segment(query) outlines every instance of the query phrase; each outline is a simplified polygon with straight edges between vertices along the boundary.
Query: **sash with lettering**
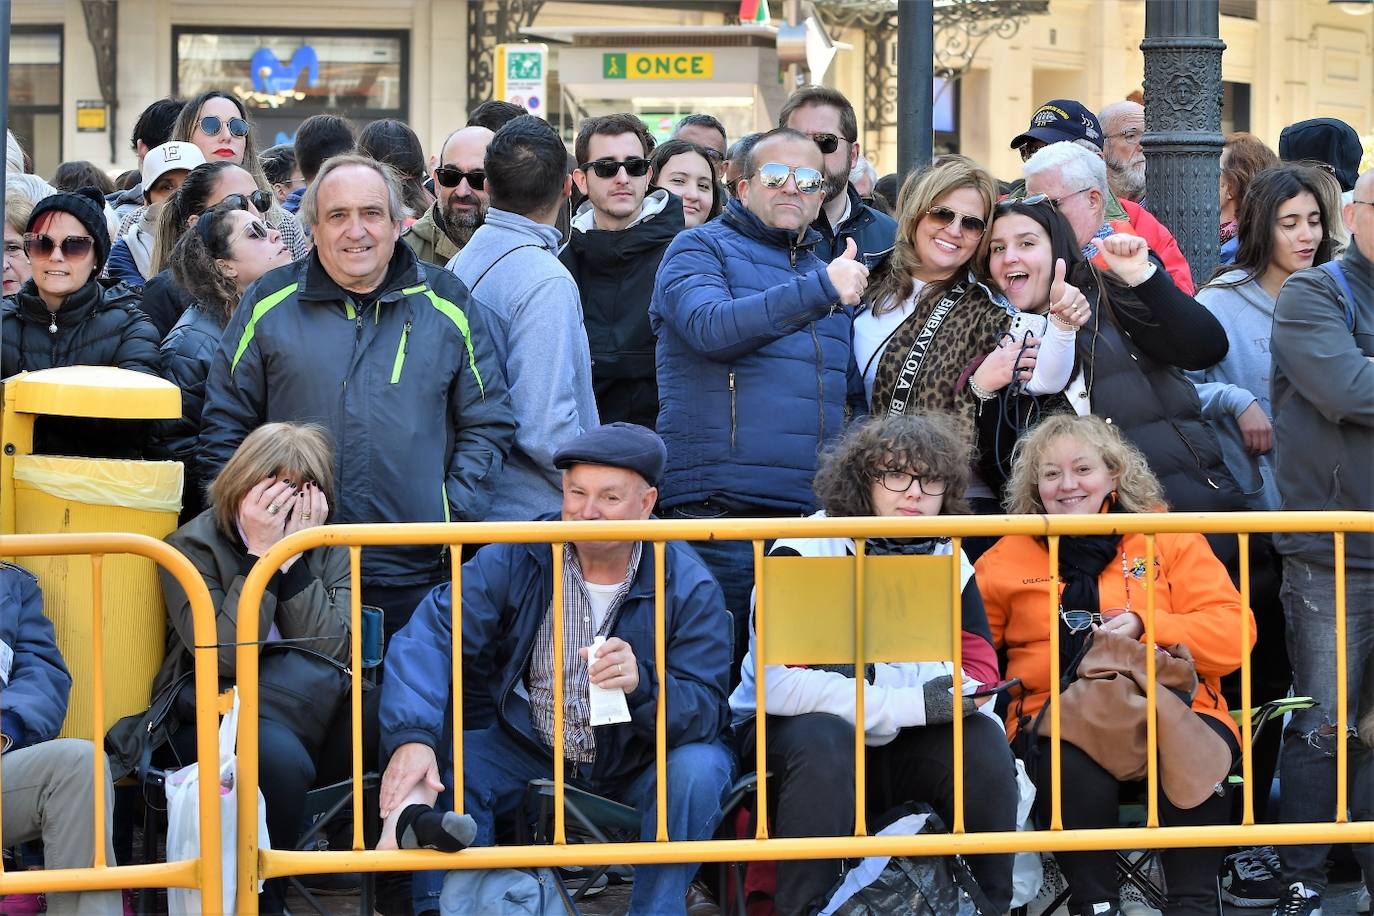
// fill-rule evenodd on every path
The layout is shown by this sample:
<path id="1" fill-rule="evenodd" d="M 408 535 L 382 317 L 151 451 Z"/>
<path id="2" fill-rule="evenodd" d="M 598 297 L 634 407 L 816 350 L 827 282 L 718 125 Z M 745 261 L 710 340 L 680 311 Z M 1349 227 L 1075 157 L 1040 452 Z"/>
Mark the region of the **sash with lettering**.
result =
<path id="1" fill-rule="evenodd" d="M 895 329 L 884 344 L 875 373 L 872 401 L 872 413 L 890 416 L 904 415 L 917 395 L 922 369 L 942 326 L 974 285 L 968 278 L 955 284 L 942 295 L 928 313 L 918 307 Z"/>

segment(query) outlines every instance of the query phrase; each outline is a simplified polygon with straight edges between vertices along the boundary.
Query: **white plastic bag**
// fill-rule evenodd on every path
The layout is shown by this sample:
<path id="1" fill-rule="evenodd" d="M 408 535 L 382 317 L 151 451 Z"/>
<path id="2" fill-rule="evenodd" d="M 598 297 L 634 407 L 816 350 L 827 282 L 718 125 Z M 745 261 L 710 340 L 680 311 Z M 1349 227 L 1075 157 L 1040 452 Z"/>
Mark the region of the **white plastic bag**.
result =
<path id="1" fill-rule="evenodd" d="M 1013 909 L 1026 905 L 1039 895 L 1045 877 L 1039 852 L 1024 852 L 1015 854 L 1013 870 L 1013 895 L 1011 905 Z M 1015 761 L 1018 789 L 1018 800 L 1017 815 L 1018 831 L 1034 830 L 1031 812 L 1036 795 L 1036 787 L 1028 775 L 1022 760 L 1016 757 Z"/>
<path id="2" fill-rule="evenodd" d="M 232 707 L 219 726 L 219 794 L 221 827 L 222 909 L 215 911 L 202 908 L 199 890 L 171 887 L 168 891 L 168 916 L 197 916 L 207 912 L 236 913 L 237 768 L 236 741 L 240 697 L 234 687 Z M 199 778 L 198 762 L 169 773 L 166 779 L 168 822 L 166 849 L 168 862 L 197 858 L 200 854 Z M 270 849 L 265 817 L 265 801 L 259 789 L 257 799 L 259 848 Z"/>

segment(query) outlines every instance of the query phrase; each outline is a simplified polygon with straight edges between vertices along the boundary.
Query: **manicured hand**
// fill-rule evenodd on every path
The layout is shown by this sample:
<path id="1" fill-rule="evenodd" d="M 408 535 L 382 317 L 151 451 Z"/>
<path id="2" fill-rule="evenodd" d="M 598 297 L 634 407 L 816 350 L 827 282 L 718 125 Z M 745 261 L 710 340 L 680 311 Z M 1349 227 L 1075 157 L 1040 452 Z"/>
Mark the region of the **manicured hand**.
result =
<path id="1" fill-rule="evenodd" d="M 1057 259 L 1054 277 L 1050 290 L 1050 315 L 1061 323 L 1075 328 L 1083 326 L 1091 317 L 1091 308 L 1086 298 L 1078 288 L 1065 281 L 1066 265 L 1064 259 Z"/>
<path id="2" fill-rule="evenodd" d="M 240 504 L 238 515 L 248 553 L 261 557 L 284 536 L 286 523 L 294 503 L 295 490 L 292 482 L 268 477 L 250 489 Z"/>

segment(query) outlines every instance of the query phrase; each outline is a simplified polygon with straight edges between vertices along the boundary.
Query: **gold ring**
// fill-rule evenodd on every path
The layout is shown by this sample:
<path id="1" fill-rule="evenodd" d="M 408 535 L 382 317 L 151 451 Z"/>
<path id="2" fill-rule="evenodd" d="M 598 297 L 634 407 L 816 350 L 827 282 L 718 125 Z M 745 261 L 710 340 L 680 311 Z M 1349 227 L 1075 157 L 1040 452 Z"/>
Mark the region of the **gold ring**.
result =
<path id="1" fill-rule="evenodd" d="M 623 665 L 619 663 L 617 665 L 617 673 L 619 674 L 623 674 Z"/>
<path id="2" fill-rule="evenodd" d="M 271 503 L 267 508 L 267 512 L 272 515 L 276 515 L 280 510 L 280 506 L 275 503 Z"/>
<path id="3" fill-rule="evenodd" d="M 306 512 L 301 515 L 304 520 L 308 520 L 312 518 L 311 513 L 307 512 Z"/>

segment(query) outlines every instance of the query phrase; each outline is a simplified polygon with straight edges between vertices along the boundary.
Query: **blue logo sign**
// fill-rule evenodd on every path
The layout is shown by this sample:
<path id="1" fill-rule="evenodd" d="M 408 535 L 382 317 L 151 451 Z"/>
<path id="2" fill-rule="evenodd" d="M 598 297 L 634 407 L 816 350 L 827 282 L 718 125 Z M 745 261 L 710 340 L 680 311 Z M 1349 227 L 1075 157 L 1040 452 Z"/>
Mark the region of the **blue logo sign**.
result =
<path id="1" fill-rule="evenodd" d="M 308 74 L 308 86 L 315 87 L 319 79 L 319 63 L 316 50 L 310 46 L 301 46 L 293 54 L 288 64 L 283 64 L 271 50 L 265 47 L 259 48 L 253 55 L 250 62 L 252 83 L 255 90 L 262 93 L 277 94 L 289 92 L 295 89 L 302 71 Z"/>

